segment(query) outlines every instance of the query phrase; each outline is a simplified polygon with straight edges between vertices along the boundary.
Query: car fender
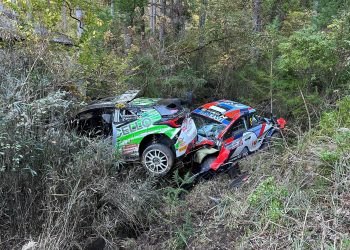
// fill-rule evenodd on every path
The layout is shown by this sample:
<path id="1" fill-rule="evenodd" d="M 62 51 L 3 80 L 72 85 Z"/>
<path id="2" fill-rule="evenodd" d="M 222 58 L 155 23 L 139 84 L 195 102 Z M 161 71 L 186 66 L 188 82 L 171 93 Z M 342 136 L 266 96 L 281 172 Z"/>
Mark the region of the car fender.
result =
<path id="1" fill-rule="evenodd" d="M 195 124 L 192 118 L 188 117 L 186 117 L 181 126 L 181 131 L 179 136 L 175 144 L 175 150 L 176 156 L 177 158 L 184 155 L 190 150 L 194 143 L 193 144 L 194 141 L 197 137 L 197 129 Z"/>
<path id="2" fill-rule="evenodd" d="M 219 152 L 219 150 L 214 148 L 209 148 L 205 147 L 201 149 L 200 149 L 195 153 L 193 161 L 196 163 L 202 163 L 203 160 L 206 156 L 214 154 L 218 152 Z"/>

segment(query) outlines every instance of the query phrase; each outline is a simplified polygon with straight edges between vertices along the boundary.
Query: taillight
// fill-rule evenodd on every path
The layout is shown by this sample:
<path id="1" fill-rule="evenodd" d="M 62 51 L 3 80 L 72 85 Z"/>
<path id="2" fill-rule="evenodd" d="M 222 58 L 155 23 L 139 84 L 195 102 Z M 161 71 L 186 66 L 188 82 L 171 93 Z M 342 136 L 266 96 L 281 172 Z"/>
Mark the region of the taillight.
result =
<path id="1" fill-rule="evenodd" d="M 161 125 L 167 125 L 173 128 L 177 128 L 181 127 L 181 126 L 183 119 L 176 118 L 174 119 L 162 121 L 157 122 L 156 124 Z"/>
<path id="2" fill-rule="evenodd" d="M 282 118 L 278 118 L 280 119 L 277 119 L 277 122 L 280 128 L 283 129 L 284 129 L 286 124 L 286 120 Z"/>

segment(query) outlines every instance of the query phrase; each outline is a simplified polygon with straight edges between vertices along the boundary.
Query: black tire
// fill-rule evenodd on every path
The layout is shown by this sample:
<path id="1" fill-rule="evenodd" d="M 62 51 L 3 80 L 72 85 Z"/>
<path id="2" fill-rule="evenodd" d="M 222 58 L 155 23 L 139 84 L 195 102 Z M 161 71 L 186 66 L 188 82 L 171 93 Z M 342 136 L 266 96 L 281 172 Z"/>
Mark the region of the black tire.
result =
<path id="1" fill-rule="evenodd" d="M 141 161 L 143 166 L 151 175 L 156 176 L 163 176 L 167 174 L 171 169 L 174 163 L 175 158 L 174 154 L 170 148 L 163 144 L 157 143 L 153 144 L 148 145 L 142 154 Z"/>
<path id="2" fill-rule="evenodd" d="M 212 162 L 214 162 L 217 157 L 218 156 L 209 156 L 203 160 L 199 167 L 200 167 L 200 172 L 199 172 L 197 177 L 197 181 L 202 180 L 209 180 L 213 178 L 216 174 L 216 171 L 214 171 L 210 168 L 210 164 L 211 166 Z"/>
<path id="3" fill-rule="evenodd" d="M 214 156 L 209 156 L 205 158 L 200 165 L 200 173 L 204 173 L 209 171 L 211 169 L 210 166 L 215 160 L 218 157 Z"/>

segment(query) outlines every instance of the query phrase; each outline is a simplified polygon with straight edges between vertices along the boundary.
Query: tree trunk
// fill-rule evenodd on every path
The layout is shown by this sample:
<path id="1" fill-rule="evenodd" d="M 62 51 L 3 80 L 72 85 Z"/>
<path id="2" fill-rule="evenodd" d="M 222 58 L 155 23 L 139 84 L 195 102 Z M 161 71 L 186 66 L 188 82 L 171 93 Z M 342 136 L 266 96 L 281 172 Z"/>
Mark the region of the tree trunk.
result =
<path id="1" fill-rule="evenodd" d="M 208 0 L 202 0 L 201 15 L 200 13 L 199 28 L 200 32 L 199 41 L 198 43 L 199 47 L 203 47 L 205 44 L 205 27 L 207 11 Z"/>
<path id="2" fill-rule="evenodd" d="M 140 26 L 141 38 L 141 42 L 142 44 L 145 39 L 145 28 L 146 28 L 144 16 L 145 14 L 145 9 L 144 5 L 141 9 L 141 19 Z"/>
<path id="3" fill-rule="evenodd" d="M 156 21 L 156 0 L 150 0 L 150 6 L 149 10 L 150 20 L 150 27 L 152 35 L 156 34 L 155 33 Z"/>
<path id="4" fill-rule="evenodd" d="M 313 7 L 312 5 L 313 12 L 313 16 L 312 20 L 313 18 L 312 22 L 313 26 L 315 26 L 316 28 L 317 24 L 318 9 L 319 7 L 319 0 L 313 0 Z"/>
<path id="5" fill-rule="evenodd" d="M 200 13 L 199 26 L 199 32 L 200 32 L 198 40 L 198 44 L 199 50 L 197 54 L 196 64 L 195 67 L 197 71 L 200 71 L 202 68 L 203 54 L 204 50 L 202 49 L 201 48 L 205 46 L 205 29 L 207 12 L 208 0 L 202 0 L 202 4 Z"/>
<path id="6" fill-rule="evenodd" d="M 67 31 L 67 11 L 66 6 L 66 2 L 65 0 L 63 1 L 62 10 L 62 23 L 63 31 Z"/>
<path id="7" fill-rule="evenodd" d="M 253 0 L 253 28 L 254 32 L 261 32 L 261 22 L 262 24 L 261 17 L 261 0 Z"/>
<path id="8" fill-rule="evenodd" d="M 175 38 L 185 30 L 185 23 L 186 19 L 184 15 L 185 13 L 185 6 L 182 0 L 174 0 L 172 10 L 173 10 L 172 17 L 172 24 L 174 32 Z"/>
<path id="9" fill-rule="evenodd" d="M 165 35 L 166 17 L 166 0 L 161 0 L 160 11 L 162 16 L 161 17 L 160 25 L 159 30 L 159 34 L 160 48 L 162 54 L 164 47 Z"/>
<path id="10" fill-rule="evenodd" d="M 301 0 L 301 4 L 304 8 L 308 8 L 309 6 L 309 0 Z"/>
<path id="11" fill-rule="evenodd" d="M 127 13 L 126 16 L 124 31 L 124 43 L 126 50 L 129 50 L 131 47 L 133 41 L 132 34 L 132 27 L 133 21 L 132 17 L 130 13 Z"/>
<path id="12" fill-rule="evenodd" d="M 261 32 L 261 22 L 262 24 L 261 17 L 261 0 L 253 0 L 253 32 L 257 34 Z M 259 50 L 257 47 L 253 46 L 252 49 L 252 57 L 255 64 L 258 61 L 259 57 Z"/>
<path id="13" fill-rule="evenodd" d="M 77 36 L 80 38 L 82 36 L 83 32 L 83 11 L 78 7 L 76 10 L 76 16 L 79 21 L 78 20 L 77 27 Z"/>
<path id="14" fill-rule="evenodd" d="M 112 17 L 113 18 L 114 18 L 115 10 L 115 0 L 111 0 L 110 9 L 110 13 Z"/>

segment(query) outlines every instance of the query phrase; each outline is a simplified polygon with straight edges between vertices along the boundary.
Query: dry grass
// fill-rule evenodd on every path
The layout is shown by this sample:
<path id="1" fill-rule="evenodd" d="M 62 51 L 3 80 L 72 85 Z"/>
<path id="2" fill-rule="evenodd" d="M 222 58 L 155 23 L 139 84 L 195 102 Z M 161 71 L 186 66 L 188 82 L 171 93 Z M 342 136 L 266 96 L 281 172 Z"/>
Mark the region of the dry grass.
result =
<path id="1" fill-rule="evenodd" d="M 173 216 L 163 212 L 164 217 L 158 225 L 154 225 L 137 240 L 136 246 L 140 249 L 145 246 L 149 249 L 179 248 L 174 242 L 179 241 L 175 229 L 186 223 L 182 219 L 185 211 L 190 213 L 193 233 L 186 241 L 185 248 L 192 249 L 327 249 L 350 249 L 350 234 L 349 198 L 348 191 L 350 187 L 349 170 L 350 172 L 349 151 L 344 150 L 339 160 L 331 163 L 322 158 L 321 150 L 330 149 L 339 149 L 339 144 L 330 137 L 325 141 L 315 134 L 298 136 L 298 143 L 286 148 L 281 152 L 273 150 L 258 153 L 249 157 L 241 162 L 241 166 L 251 173 L 250 179 L 241 188 L 230 189 L 230 180 L 228 176 L 222 174 L 212 181 L 199 183 L 176 208 L 178 212 L 175 227 Z M 268 185 L 262 184 L 272 177 L 273 181 Z M 253 201 L 254 194 L 258 194 L 258 203 Z M 163 211 L 169 210 L 168 206 Z"/>

